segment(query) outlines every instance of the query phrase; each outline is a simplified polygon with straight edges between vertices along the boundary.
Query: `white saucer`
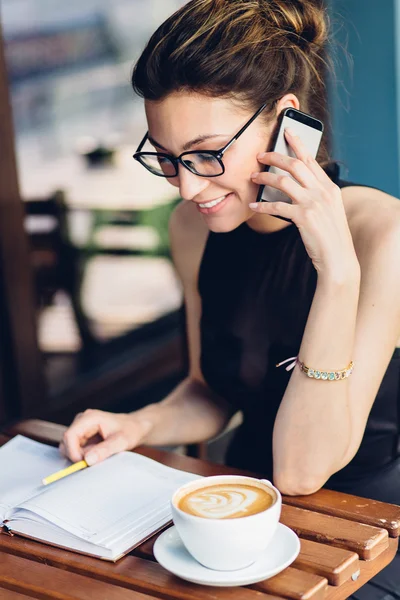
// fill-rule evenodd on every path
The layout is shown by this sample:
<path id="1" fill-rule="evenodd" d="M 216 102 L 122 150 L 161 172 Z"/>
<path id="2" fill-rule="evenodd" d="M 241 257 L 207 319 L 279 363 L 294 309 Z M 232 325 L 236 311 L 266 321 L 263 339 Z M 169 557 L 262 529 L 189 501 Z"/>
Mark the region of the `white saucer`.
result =
<path id="1" fill-rule="evenodd" d="M 279 523 L 277 530 L 267 549 L 256 562 L 246 568 L 234 571 L 220 571 L 208 569 L 196 561 L 189 553 L 183 544 L 175 526 L 173 526 L 161 534 L 156 541 L 154 547 L 154 555 L 157 561 L 166 569 L 178 577 L 194 583 L 213 586 L 239 586 L 252 584 L 272 577 L 280 572 L 292 563 L 298 555 L 300 550 L 300 541 L 296 534 L 283 524 Z"/>

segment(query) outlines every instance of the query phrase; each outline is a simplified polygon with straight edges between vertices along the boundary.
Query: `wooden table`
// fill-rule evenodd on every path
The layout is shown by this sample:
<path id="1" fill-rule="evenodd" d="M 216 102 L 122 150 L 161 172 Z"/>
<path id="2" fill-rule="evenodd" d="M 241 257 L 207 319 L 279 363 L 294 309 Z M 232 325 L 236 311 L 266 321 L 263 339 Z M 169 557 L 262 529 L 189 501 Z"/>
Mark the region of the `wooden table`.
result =
<path id="1" fill-rule="evenodd" d="M 171 600 L 202 600 L 208 598 L 215 600 L 271 600 L 279 598 L 298 600 L 337 600 L 346 598 L 386 566 L 394 557 L 397 549 L 400 526 L 400 507 L 321 489 L 309 497 L 284 497 L 281 521 L 296 531 L 301 539 L 301 551 L 295 562 L 281 573 L 266 581 L 239 588 L 215 588 L 191 584 L 172 575 L 155 562 L 152 551 L 156 535 L 115 564 L 54 548 L 16 536 L 0 535 L 0 600 L 23 600 L 27 598 L 69 600 L 148 600 L 153 597 Z M 239 472 L 233 469 L 150 448 L 139 448 L 139 452 L 170 466 L 205 475 Z M 49 444 L 58 444 L 65 427 L 36 420 L 20 422 L 0 435 L 0 445 L 18 433 Z"/>

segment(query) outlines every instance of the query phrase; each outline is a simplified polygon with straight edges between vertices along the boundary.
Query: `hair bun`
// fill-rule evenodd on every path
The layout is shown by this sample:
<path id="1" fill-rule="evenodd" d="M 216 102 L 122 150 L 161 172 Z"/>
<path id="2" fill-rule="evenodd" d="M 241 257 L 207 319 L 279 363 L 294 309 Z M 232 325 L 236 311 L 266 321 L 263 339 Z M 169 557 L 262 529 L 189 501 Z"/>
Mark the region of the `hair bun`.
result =
<path id="1" fill-rule="evenodd" d="M 316 3 L 320 0 L 259 0 L 264 13 L 265 13 L 269 22 L 279 29 L 286 38 L 306 52 L 321 48 L 323 47 L 327 39 L 327 22 L 326 11 Z"/>

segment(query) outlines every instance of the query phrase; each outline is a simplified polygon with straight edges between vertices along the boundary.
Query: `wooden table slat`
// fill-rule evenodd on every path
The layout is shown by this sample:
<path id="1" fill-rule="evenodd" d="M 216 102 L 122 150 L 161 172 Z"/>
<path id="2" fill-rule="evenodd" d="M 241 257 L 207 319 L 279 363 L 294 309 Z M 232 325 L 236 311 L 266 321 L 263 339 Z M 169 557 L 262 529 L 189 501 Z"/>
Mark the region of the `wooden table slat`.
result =
<path id="1" fill-rule="evenodd" d="M 349 579 L 360 570 L 359 558 L 357 554 L 340 548 L 319 543 L 304 539 L 301 539 L 301 550 L 299 556 L 292 565 L 293 567 L 316 574 L 327 579 L 330 585 L 339 586 Z"/>
<path id="2" fill-rule="evenodd" d="M 376 557 L 388 547 L 388 533 L 385 529 L 381 529 L 340 518 L 295 507 L 283 505 L 282 510 L 281 521 L 296 532 L 301 537 L 314 541 L 338 547 L 355 552 L 364 560 L 370 560 Z"/>
<path id="3" fill-rule="evenodd" d="M 284 496 L 284 503 L 297 507 L 315 511 L 330 515 L 344 518 L 350 520 L 360 522 L 381 528 L 387 529 L 391 537 L 398 537 L 400 532 L 400 506 L 381 502 L 321 488 L 318 492 L 308 496 L 294 497 Z"/>
<path id="4" fill-rule="evenodd" d="M 147 540 L 135 549 L 132 554 L 148 559 L 155 560 L 153 551 L 155 542 L 161 533 L 160 532 Z"/>
<path id="5" fill-rule="evenodd" d="M 39 563 L 44 563 L 66 573 L 83 575 L 102 586 L 104 582 L 114 585 L 138 591 L 151 596 L 171 600 L 204 600 L 205 596 L 213 600 L 237 600 L 237 588 L 220 588 L 195 585 L 180 579 L 171 574 L 162 567 L 158 563 L 128 555 L 115 563 L 105 561 L 56 548 L 17 536 L 11 537 L 7 535 L 0 534 L 0 565 L 4 557 L 13 555 Z M 256 590 L 240 588 L 240 600 L 272 600 L 264 594 Z M 107 596 L 99 594 L 92 597 L 104 598 Z"/>
<path id="6" fill-rule="evenodd" d="M 20 434 L 45 443 L 56 445 L 60 443 L 63 434 L 67 428 L 65 426 L 49 422 L 36 419 L 31 419 L 19 422 L 4 429 L 2 433 L 10 437 L 14 437 L 15 435 Z"/>
<path id="7" fill-rule="evenodd" d="M 314 574 L 298 570 L 292 567 L 288 567 L 282 572 L 270 579 L 255 584 L 249 587 L 260 591 L 279 595 L 292 600 L 319 600 L 324 599 L 327 589 L 328 583 L 327 579 Z"/>
<path id="8" fill-rule="evenodd" d="M 46 600 L 50 599 L 65 600 L 93 600 L 93 598 L 107 598 L 107 600 L 149 600 L 154 597 L 107 583 L 100 582 L 82 575 L 72 573 L 10 554 L 2 554 L 0 562 L 0 586 L 7 589 L 28 594 L 34 598 Z"/>
<path id="9" fill-rule="evenodd" d="M 350 579 L 339 587 L 328 586 L 325 600 L 339 600 L 346 599 L 350 596 L 371 579 L 376 573 L 380 571 L 392 561 L 396 553 L 398 546 L 398 539 L 389 538 L 389 547 L 380 555 L 375 560 L 369 561 L 361 561 L 360 565 L 361 567 L 360 575 L 358 579 L 354 581 Z M 392 596 L 388 595 L 387 600 L 392 599 Z"/>
<path id="10" fill-rule="evenodd" d="M 5 588 L 0 588 L 0 599 L 3 600 L 25 600 L 32 599 L 32 596 L 23 594 L 11 590 L 3 589 Z"/>
<path id="11" fill-rule="evenodd" d="M 5 443 L 9 441 L 10 438 L 4 435 L 5 434 L 0 434 L 0 446 L 4 445 Z"/>

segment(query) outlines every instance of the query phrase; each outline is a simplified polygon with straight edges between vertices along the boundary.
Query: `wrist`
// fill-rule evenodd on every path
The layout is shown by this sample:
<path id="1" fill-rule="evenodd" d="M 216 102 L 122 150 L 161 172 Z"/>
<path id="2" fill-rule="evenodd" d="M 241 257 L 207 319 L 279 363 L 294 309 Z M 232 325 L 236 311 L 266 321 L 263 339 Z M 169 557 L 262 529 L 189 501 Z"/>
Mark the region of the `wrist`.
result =
<path id="1" fill-rule="evenodd" d="M 145 445 L 150 443 L 149 441 L 159 419 L 159 409 L 157 404 L 152 404 L 129 414 L 134 423 L 134 429 L 139 429 L 138 441 L 136 445 Z"/>
<path id="2" fill-rule="evenodd" d="M 342 267 L 329 268 L 318 271 L 318 284 L 334 289 L 359 288 L 361 279 L 361 272 L 359 263 L 353 261 Z"/>

